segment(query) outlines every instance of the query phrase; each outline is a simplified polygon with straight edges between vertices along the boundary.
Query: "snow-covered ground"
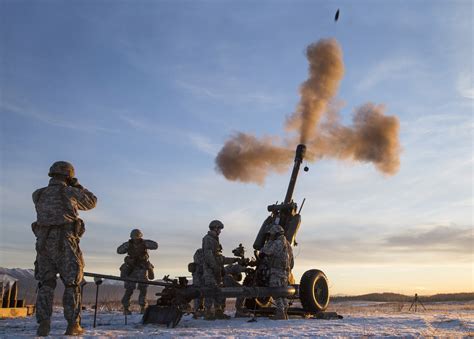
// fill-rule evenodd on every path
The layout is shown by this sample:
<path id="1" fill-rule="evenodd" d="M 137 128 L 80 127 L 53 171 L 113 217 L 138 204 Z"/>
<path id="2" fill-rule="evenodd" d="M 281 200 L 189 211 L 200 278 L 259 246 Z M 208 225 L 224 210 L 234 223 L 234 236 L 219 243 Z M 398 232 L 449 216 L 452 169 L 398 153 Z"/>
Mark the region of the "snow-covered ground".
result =
<path id="1" fill-rule="evenodd" d="M 400 312 L 400 304 L 388 303 L 369 303 L 362 305 L 345 302 L 333 304 L 332 310 L 336 310 L 345 318 L 338 320 L 322 320 L 293 318 L 288 321 L 275 321 L 264 318 L 258 318 L 257 322 L 248 323 L 246 318 L 213 321 L 195 320 L 188 315 L 184 316 L 179 325 L 175 329 L 152 325 L 141 325 L 141 315 L 135 314 L 128 317 L 128 325 L 124 325 L 124 316 L 119 312 L 103 312 L 98 314 L 98 324 L 96 328 L 92 328 L 93 320 L 93 310 L 87 310 L 83 312 L 83 326 L 86 330 L 86 337 L 137 337 L 141 336 L 180 337 L 260 337 L 283 336 L 287 337 L 316 336 L 320 337 L 349 336 L 463 336 L 474 335 L 474 306 L 473 302 L 461 303 L 434 303 L 425 305 L 429 310 L 415 313 L 408 310 L 409 305 L 405 304 Z M 36 329 L 36 324 L 34 318 L 20 319 L 0 320 L 0 337 L 10 338 L 22 336 L 34 336 Z M 61 308 L 55 308 L 51 336 L 60 336 L 64 333 L 66 324 L 61 312 Z"/>

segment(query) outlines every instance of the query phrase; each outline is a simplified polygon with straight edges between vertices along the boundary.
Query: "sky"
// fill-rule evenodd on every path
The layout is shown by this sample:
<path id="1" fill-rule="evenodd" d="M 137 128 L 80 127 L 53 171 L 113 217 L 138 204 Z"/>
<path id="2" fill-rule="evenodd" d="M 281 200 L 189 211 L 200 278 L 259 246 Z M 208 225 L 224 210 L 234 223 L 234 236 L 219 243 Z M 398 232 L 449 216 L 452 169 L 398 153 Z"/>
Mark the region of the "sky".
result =
<path id="1" fill-rule="evenodd" d="M 228 181 L 215 168 L 215 157 L 227 139 L 238 131 L 260 136 L 283 135 L 285 118 L 294 112 L 299 99 L 299 87 L 308 75 L 305 47 L 324 38 L 335 38 L 342 48 L 345 73 L 336 98 L 344 104 L 340 113 L 344 123 L 350 124 L 354 109 L 368 102 L 385 105 L 387 115 L 397 116 L 400 122 L 400 170 L 393 176 L 381 174 L 372 164 L 328 159 L 306 164 L 311 170 L 300 173 L 293 198 L 299 203 L 306 198 L 294 254 L 296 280 L 308 269 L 322 269 L 329 278 L 331 294 L 355 294 L 385 292 L 430 294 L 474 291 L 473 246 L 473 98 L 473 3 L 469 1 L 256 1 L 53 1 L 0 0 L 0 266 L 31 268 L 35 257 L 34 240 L 30 225 L 36 218 L 31 192 L 47 185 L 49 166 L 58 159 L 72 162 L 79 181 L 99 198 L 96 209 L 80 213 L 86 224 L 86 232 L 81 241 L 87 271 L 118 275 L 123 256 L 116 254 L 116 248 L 128 239 L 131 229 L 139 227 L 147 238 L 158 241 L 159 249 L 150 253 L 157 277 L 188 275 L 187 267 L 213 219 L 221 219 L 225 226 L 220 238 L 227 256 L 241 242 L 251 255 L 253 241 L 267 213 L 265 206 L 283 200 L 291 172 L 270 174 L 263 185 Z M 336 23 L 333 16 L 339 7 L 341 15 Z"/>

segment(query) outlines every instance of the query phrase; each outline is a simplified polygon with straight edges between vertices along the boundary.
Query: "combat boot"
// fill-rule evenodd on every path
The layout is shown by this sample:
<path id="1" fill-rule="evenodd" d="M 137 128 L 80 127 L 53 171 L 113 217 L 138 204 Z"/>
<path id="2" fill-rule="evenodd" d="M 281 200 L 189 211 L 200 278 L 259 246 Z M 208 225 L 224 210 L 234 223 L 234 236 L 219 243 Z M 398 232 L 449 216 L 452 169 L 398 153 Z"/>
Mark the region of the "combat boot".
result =
<path id="1" fill-rule="evenodd" d="M 231 318 L 231 317 L 225 314 L 223 310 L 219 309 L 218 310 L 217 309 L 215 313 L 215 317 L 216 319 L 220 319 L 227 320 Z"/>
<path id="2" fill-rule="evenodd" d="M 211 320 L 216 320 L 216 316 L 215 316 L 214 312 L 213 312 L 210 310 L 206 310 L 204 316 L 204 320 L 208 320 L 213 321 Z"/>
<path id="3" fill-rule="evenodd" d="M 50 326 L 51 322 L 50 319 L 45 319 L 47 320 L 42 320 L 39 324 L 37 331 L 37 336 L 48 336 L 50 332 Z"/>
<path id="4" fill-rule="evenodd" d="M 69 335 L 76 336 L 80 335 L 84 333 L 84 330 L 78 322 L 73 322 L 75 323 L 69 323 L 66 330 L 65 335 Z"/>

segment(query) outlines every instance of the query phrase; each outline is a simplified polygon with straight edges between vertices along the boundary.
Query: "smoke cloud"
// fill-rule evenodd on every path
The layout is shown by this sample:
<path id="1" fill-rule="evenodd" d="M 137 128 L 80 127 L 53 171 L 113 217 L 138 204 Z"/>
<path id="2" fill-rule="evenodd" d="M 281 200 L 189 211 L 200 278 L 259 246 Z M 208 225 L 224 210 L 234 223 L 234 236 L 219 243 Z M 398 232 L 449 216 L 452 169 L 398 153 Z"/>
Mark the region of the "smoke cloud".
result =
<path id="1" fill-rule="evenodd" d="M 335 96 L 344 73 L 344 67 L 342 59 L 342 51 L 335 39 L 324 39 L 312 44 L 307 47 L 306 55 L 309 62 L 309 77 L 301 86 L 300 91 L 301 99 L 296 110 L 288 119 L 286 124 L 287 130 L 298 130 L 300 133 L 300 143 L 305 143 L 309 140 L 314 137 L 315 130 L 331 99 Z"/>
<path id="2" fill-rule="evenodd" d="M 386 174 L 393 175 L 398 171 L 400 163 L 399 159 L 400 147 L 398 138 L 399 130 L 399 123 L 398 118 L 384 115 L 385 105 L 376 105 L 372 103 L 367 103 L 355 110 L 353 118 L 353 125 L 349 127 L 343 126 L 338 119 L 331 120 L 321 124 L 318 130 L 316 137 L 308 143 L 307 160 L 313 161 L 319 158 L 328 157 L 349 160 L 374 163 L 378 170 Z"/>
<path id="3" fill-rule="evenodd" d="M 254 182 L 259 184 L 263 184 L 265 178 L 271 171 L 284 172 L 294 157 L 294 152 L 288 148 L 278 146 L 274 144 L 274 138 L 267 137 L 260 140 L 252 135 L 242 133 L 238 133 L 227 141 L 216 157 L 216 163 L 217 167 L 228 180 L 237 180 L 245 182 Z"/>
<path id="4" fill-rule="evenodd" d="M 300 87 L 301 98 L 294 113 L 287 118 L 285 126 L 288 133 L 282 140 L 275 137 L 267 137 L 259 139 L 252 135 L 237 133 L 228 140 L 216 157 L 216 169 L 228 179 L 263 184 L 266 176 L 271 172 L 285 172 L 293 162 L 295 148 L 298 142 L 307 145 L 306 160 L 313 161 L 326 157 L 373 163 L 379 171 L 385 174 L 392 175 L 398 171 L 400 163 L 399 159 L 400 147 L 398 138 L 399 132 L 399 122 L 397 117 L 384 115 L 385 105 L 366 103 L 354 111 L 352 126 L 344 126 L 340 121 L 337 104 L 335 97 L 344 73 L 344 67 L 342 59 L 342 50 L 335 39 L 324 39 L 307 47 L 306 55 L 309 62 L 309 77 Z M 296 131 L 297 138 L 293 137 Z"/>

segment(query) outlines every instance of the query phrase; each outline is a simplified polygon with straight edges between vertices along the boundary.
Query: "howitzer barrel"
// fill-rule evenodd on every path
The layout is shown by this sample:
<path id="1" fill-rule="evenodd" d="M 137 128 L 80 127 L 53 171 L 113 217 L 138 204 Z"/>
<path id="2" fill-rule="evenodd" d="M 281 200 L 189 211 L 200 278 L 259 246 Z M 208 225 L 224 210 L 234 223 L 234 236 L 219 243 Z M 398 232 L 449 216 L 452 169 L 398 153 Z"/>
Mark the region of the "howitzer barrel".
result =
<path id="1" fill-rule="evenodd" d="M 85 276 L 102 279 L 106 279 L 120 281 L 125 281 L 135 283 L 139 283 L 143 284 L 160 286 L 164 287 L 173 286 L 173 284 L 164 282 L 148 281 L 136 279 L 129 278 L 125 278 L 109 275 L 105 275 L 96 273 L 84 272 L 84 276 Z"/>
<path id="2" fill-rule="evenodd" d="M 250 286 L 234 287 L 212 288 L 200 288 L 191 286 L 185 289 L 186 299 L 189 300 L 195 299 L 201 297 L 222 297 L 226 298 L 239 297 L 251 298 L 260 297 L 268 297 L 270 296 L 275 298 L 282 297 L 290 298 L 295 296 L 297 293 L 297 289 L 295 286 L 281 287 L 262 287 Z"/>
<path id="3" fill-rule="evenodd" d="M 296 151 L 293 170 L 291 176 L 284 202 L 284 204 L 288 204 L 292 199 L 293 194 L 298 174 L 300 166 L 304 158 L 306 150 L 306 146 L 303 144 L 299 144 L 296 149 Z"/>

